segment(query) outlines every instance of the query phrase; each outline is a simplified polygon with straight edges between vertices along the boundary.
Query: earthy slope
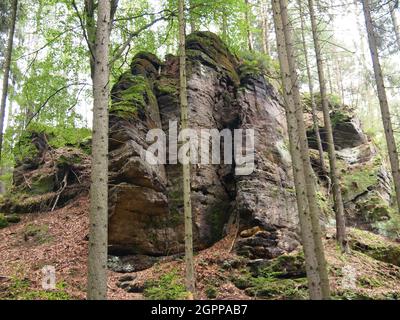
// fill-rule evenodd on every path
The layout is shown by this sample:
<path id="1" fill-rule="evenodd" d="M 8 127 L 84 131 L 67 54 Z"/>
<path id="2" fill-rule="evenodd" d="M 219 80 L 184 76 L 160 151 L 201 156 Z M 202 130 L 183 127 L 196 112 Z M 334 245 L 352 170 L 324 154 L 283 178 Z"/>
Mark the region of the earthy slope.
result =
<path id="1" fill-rule="evenodd" d="M 85 293 L 88 219 L 87 220 L 88 200 L 85 196 L 64 208 L 53 212 L 24 215 L 21 222 L 0 230 L 0 299 L 85 299 Z M 307 297 L 304 275 L 302 255 L 297 252 L 271 260 L 253 261 L 248 268 L 244 259 L 230 252 L 235 235 L 231 235 L 218 242 L 212 247 L 196 254 L 196 267 L 198 282 L 198 298 L 235 299 L 302 299 Z M 373 298 L 378 299 L 397 299 L 400 295 L 400 267 L 382 261 L 390 261 L 399 265 L 400 253 L 400 245 L 368 232 L 352 229 L 350 233 L 353 250 L 347 255 L 340 254 L 332 237 L 333 230 L 329 230 L 325 245 L 329 265 L 331 285 L 336 298 L 347 299 Z M 144 271 L 123 274 L 109 271 L 109 290 L 108 294 L 110 299 L 143 299 L 143 289 L 147 298 L 185 298 L 185 293 L 182 285 L 183 261 L 178 257 L 169 257 Z M 55 292 L 41 290 L 41 268 L 45 265 L 52 265 L 56 267 L 58 288 Z M 355 287 L 345 288 L 346 274 L 350 270 L 349 282 L 353 276 Z"/>

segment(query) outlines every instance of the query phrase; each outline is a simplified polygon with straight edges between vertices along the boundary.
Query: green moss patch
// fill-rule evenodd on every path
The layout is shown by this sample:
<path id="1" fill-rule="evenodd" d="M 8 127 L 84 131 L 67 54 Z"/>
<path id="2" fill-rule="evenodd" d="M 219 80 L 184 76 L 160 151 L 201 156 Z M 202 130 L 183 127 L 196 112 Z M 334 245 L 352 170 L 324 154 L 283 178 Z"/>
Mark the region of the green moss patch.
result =
<path id="1" fill-rule="evenodd" d="M 218 71 L 221 67 L 223 70 L 235 85 L 239 86 L 240 80 L 236 70 L 238 64 L 238 60 L 229 50 L 219 37 L 213 33 L 209 32 L 195 32 L 186 37 L 187 57 L 193 60 L 198 60 L 202 63 L 214 68 Z"/>
<path id="2" fill-rule="evenodd" d="M 132 75 L 131 73 L 127 72 L 121 75 L 119 82 L 113 87 L 112 98 L 113 101 L 110 107 L 110 114 L 116 115 L 122 118 L 128 119 L 137 117 L 138 113 L 143 112 L 149 107 L 153 108 L 157 107 L 157 101 L 152 89 L 150 81 L 145 77 L 141 75 Z"/>
<path id="3" fill-rule="evenodd" d="M 400 244 L 395 243 L 390 241 L 386 239 L 381 236 L 368 232 L 357 229 L 349 229 L 348 238 L 350 246 L 353 250 L 359 251 L 377 260 L 392 264 L 400 267 Z"/>
<path id="4" fill-rule="evenodd" d="M 144 295 L 147 299 L 154 300 L 182 300 L 187 298 L 188 294 L 186 290 L 182 280 L 175 269 L 167 273 L 162 275 L 156 280 L 151 280 L 146 282 L 145 285 Z"/>
<path id="5" fill-rule="evenodd" d="M 11 300 L 71 300 L 72 298 L 66 291 L 66 286 L 65 282 L 60 282 L 56 284 L 56 289 L 52 290 L 45 290 L 33 289 L 30 281 L 26 278 L 22 279 L 17 277 L 13 277 L 8 285 L 5 286 L 4 290 L 0 290 L 0 299 Z"/>
<path id="6" fill-rule="evenodd" d="M 49 229 L 48 225 L 41 225 L 32 223 L 28 223 L 25 227 L 23 231 L 23 236 L 25 241 L 34 242 L 32 243 L 38 244 L 42 244 L 50 242 L 54 239 L 52 237 L 49 233 Z"/>

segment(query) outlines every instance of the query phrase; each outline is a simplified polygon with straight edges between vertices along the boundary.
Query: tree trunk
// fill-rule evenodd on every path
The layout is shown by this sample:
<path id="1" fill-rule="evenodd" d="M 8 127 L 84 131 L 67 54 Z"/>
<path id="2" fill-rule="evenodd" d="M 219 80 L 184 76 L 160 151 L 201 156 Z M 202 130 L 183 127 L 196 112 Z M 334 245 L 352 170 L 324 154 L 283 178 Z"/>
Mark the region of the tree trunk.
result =
<path id="1" fill-rule="evenodd" d="M 90 65 L 91 74 L 92 82 L 94 78 L 95 60 L 95 50 L 96 32 L 95 9 L 95 5 L 94 0 L 84 0 L 84 7 L 85 23 L 83 32 L 86 33 L 87 40 L 87 44 L 89 49 Z"/>
<path id="2" fill-rule="evenodd" d="M 395 10 L 396 10 L 393 3 L 390 3 L 390 12 L 392 21 L 395 34 L 396 38 L 396 42 L 398 47 L 398 50 L 400 50 L 400 27 L 396 14 Z"/>
<path id="3" fill-rule="evenodd" d="M 334 93 L 334 90 L 332 80 L 332 76 L 331 72 L 330 63 L 328 60 L 329 59 L 325 59 L 327 60 L 326 66 L 328 79 L 329 89 L 329 93 L 332 94 Z"/>
<path id="4" fill-rule="evenodd" d="M 298 129 L 299 124 L 296 115 L 296 107 L 293 94 L 293 85 L 287 50 L 284 28 L 279 0 L 272 0 L 272 6 L 277 44 L 277 48 L 284 90 L 283 90 L 285 102 L 285 106 L 289 137 L 290 150 L 292 158 L 292 164 L 296 193 L 297 204 L 301 231 L 302 241 L 306 262 L 306 269 L 309 288 L 310 299 L 321 299 L 325 296 L 319 270 L 319 261 L 317 257 L 315 235 L 309 207 L 306 184 L 306 174 L 302 157 L 301 158 L 303 144 L 300 143 L 301 138 Z"/>
<path id="5" fill-rule="evenodd" d="M 186 288 L 193 296 L 195 292 L 195 277 L 194 272 L 193 249 L 192 213 L 191 204 L 191 192 L 190 169 L 190 163 L 186 164 L 182 164 L 183 170 L 183 191 L 184 211 L 185 233 L 185 244 Z M 181 116 L 181 130 L 188 128 L 188 110 L 187 87 L 186 69 L 185 34 L 184 0 L 179 0 L 179 45 L 180 67 L 180 94 Z"/>
<path id="6" fill-rule="evenodd" d="M 90 194 L 90 214 L 88 272 L 87 298 L 91 300 L 99 300 L 106 299 L 107 295 L 107 258 L 108 228 L 108 115 L 109 93 L 109 52 L 110 30 L 110 0 L 99 0 L 98 5 L 98 13 L 94 54 L 95 59 L 93 81 L 93 126 L 92 149 L 91 183 Z"/>
<path id="7" fill-rule="evenodd" d="M 11 62 L 13 47 L 13 41 L 17 16 L 18 0 L 12 0 L 11 16 L 7 46 L 5 57 L 4 66 L 4 70 L 2 88 L 2 93 L 0 111 L 0 162 L 2 158 L 3 137 L 4 125 L 4 121 L 6 109 L 6 105 L 8 90 L 9 75 L 10 71 Z"/>
<path id="8" fill-rule="evenodd" d="M 330 167 L 330 176 L 332 185 L 334 206 L 336 218 L 336 234 L 337 240 L 343 251 L 347 251 L 348 247 L 347 246 L 346 233 L 343 202 L 336 164 L 336 156 L 332 128 L 329 111 L 329 106 L 326 89 L 326 84 L 321 53 L 319 37 L 314 9 L 314 0 L 308 0 L 311 21 L 312 27 L 312 31 L 316 56 L 320 89 L 322 106 L 328 147 L 328 152 Z"/>
<path id="9" fill-rule="evenodd" d="M 251 30 L 251 25 L 250 16 L 251 8 L 248 0 L 245 0 L 245 12 L 246 28 L 248 47 L 249 51 L 253 51 L 254 50 L 253 43 L 253 38 Z"/>
<path id="10" fill-rule="evenodd" d="M 295 108 L 294 110 L 297 122 L 300 146 L 300 153 L 303 165 L 306 187 L 306 191 L 313 234 L 315 249 L 315 253 L 318 263 L 318 271 L 320 278 L 320 282 L 322 297 L 324 299 L 329 299 L 330 295 L 329 282 L 327 271 L 323 245 L 321 236 L 320 223 L 319 221 L 320 213 L 316 198 L 314 173 L 310 163 L 308 144 L 304 122 L 302 105 L 298 82 L 298 78 L 295 54 L 289 20 L 287 10 L 287 0 L 280 0 L 280 5 L 281 15 L 288 61 L 291 83 L 292 84 L 291 89 L 293 95 Z"/>
<path id="11" fill-rule="evenodd" d="M 228 32 L 227 34 L 228 29 L 227 14 L 225 9 L 221 9 L 223 10 L 222 17 L 222 25 L 221 29 L 222 33 L 222 38 L 225 44 L 226 43 L 228 42 Z"/>
<path id="12" fill-rule="evenodd" d="M 195 18 L 194 10 L 193 6 L 193 2 L 190 0 L 189 1 L 190 17 L 190 23 L 191 31 L 192 33 L 198 30 L 197 29 Z"/>
<path id="13" fill-rule="evenodd" d="M 369 44 L 373 66 L 379 101 L 386 140 L 389 158 L 391 166 L 391 170 L 395 188 L 397 205 L 400 213 L 400 175 L 398 154 L 392 126 L 389 107 L 385 89 L 383 76 L 378 54 L 378 51 L 375 36 L 373 28 L 373 24 L 370 12 L 370 0 L 363 0 L 363 7 L 368 37 Z"/>
<path id="14" fill-rule="evenodd" d="M 326 168 L 324 159 L 322 142 L 320 136 L 319 126 L 317 114 L 317 110 L 315 102 L 314 91 L 314 87 L 308 56 L 308 50 L 304 31 L 306 27 L 302 5 L 301 0 L 298 0 L 298 4 L 300 16 L 301 30 L 301 35 L 303 47 L 306 68 L 309 88 L 311 106 L 313 123 L 319 155 L 322 172 L 326 172 Z"/>
<path id="15" fill-rule="evenodd" d="M 263 53 L 267 55 L 270 55 L 269 42 L 269 35 L 268 16 L 268 12 L 267 3 L 264 2 L 264 0 L 260 0 L 259 2 L 261 19 L 261 33 L 262 45 Z"/>

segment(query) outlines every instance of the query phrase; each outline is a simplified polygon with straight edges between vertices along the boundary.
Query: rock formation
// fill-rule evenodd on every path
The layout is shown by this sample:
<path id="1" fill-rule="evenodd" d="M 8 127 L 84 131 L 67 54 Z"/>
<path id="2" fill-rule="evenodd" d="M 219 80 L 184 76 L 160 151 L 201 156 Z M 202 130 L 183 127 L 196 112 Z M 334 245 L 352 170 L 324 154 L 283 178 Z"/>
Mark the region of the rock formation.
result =
<path id="1" fill-rule="evenodd" d="M 197 32 L 187 36 L 189 120 L 189 127 L 198 132 L 203 129 L 255 129 L 254 171 L 248 175 L 237 175 L 238 164 L 193 164 L 191 170 L 192 198 L 195 249 L 203 249 L 210 246 L 228 233 L 237 235 L 234 247 L 235 251 L 251 260 L 275 258 L 299 247 L 297 214 L 283 102 L 277 90 L 260 71 L 249 68 L 239 58 L 232 54 L 217 36 L 209 32 Z M 111 260 L 114 266 L 121 260 L 130 271 L 148 267 L 155 262 L 157 257 L 183 253 L 184 240 L 181 166 L 167 155 L 167 164 L 150 164 L 145 160 L 146 149 L 156 141 L 146 136 L 150 129 L 160 129 L 172 136 L 179 129 L 172 126 L 174 121 L 179 123 L 179 65 L 177 56 L 168 55 L 163 63 L 153 54 L 141 52 L 134 57 L 130 70 L 122 74 L 111 92 L 109 151 L 109 252 L 116 255 L 130 254 L 135 257 Z M 383 233 L 398 232 L 389 228 L 392 217 L 390 206 L 390 178 L 376 147 L 364 133 L 352 109 L 331 102 L 332 119 L 348 225 Z M 19 198 L 9 196 L 2 204 L 2 212 L 29 212 L 53 208 L 62 205 L 89 187 L 89 159 L 80 146 L 66 146 L 60 149 L 48 148 L 48 144 L 36 134 L 32 134 L 31 140 L 36 149 L 36 157 L 18 163 L 14 171 L 14 190 L 18 190 Z M 330 201 L 330 183 L 327 172 L 322 172 L 314 142 L 311 115 L 305 111 L 312 163 L 319 183 L 318 197 L 323 213 L 320 221 L 328 226 L 334 219 Z M 324 131 L 321 126 L 321 135 L 324 142 Z M 67 187 L 62 183 L 66 175 Z"/>

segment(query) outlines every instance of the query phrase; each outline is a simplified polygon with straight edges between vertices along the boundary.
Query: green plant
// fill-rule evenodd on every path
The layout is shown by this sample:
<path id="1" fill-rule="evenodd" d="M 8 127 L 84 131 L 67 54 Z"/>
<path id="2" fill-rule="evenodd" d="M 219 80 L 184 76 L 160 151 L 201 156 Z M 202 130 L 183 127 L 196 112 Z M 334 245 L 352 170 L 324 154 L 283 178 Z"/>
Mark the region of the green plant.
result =
<path id="1" fill-rule="evenodd" d="M 187 298 L 188 294 L 176 270 L 173 270 L 169 272 L 161 275 L 159 279 L 147 281 L 145 284 L 144 296 L 148 299 L 153 300 L 181 300 Z"/>
<path id="2" fill-rule="evenodd" d="M 208 285 L 205 290 L 206 295 L 208 299 L 215 299 L 218 295 L 218 291 L 214 286 L 210 285 Z"/>
<path id="3" fill-rule="evenodd" d="M 0 229 L 3 228 L 7 227 L 9 224 L 7 220 L 3 214 L 0 214 Z"/>
<path id="4" fill-rule="evenodd" d="M 7 288 L 6 292 L 4 296 L 0 295 L 3 299 L 20 300 L 69 300 L 72 298 L 65 290 L 67 286 L 65 282 L 61 281 L 56 284 L 56 289 L 52 290 L 39 290 L 30 288 L 31 284 L 29 280 L 25 278 L 21 278 L 14 276 L 11 280 L 10 284 Z"/>
<path id="5" fill-rule="evenodd" d="M 41 225 L 30 223 L 25 226 L 23 234 L 24 234 L 24 238 L 27 240 L 29 239 L 33 239 L 35 243 L 42 244 L 52 241 L 52 237 L 49 234 L 49 230 L 48 225 Z"/>

